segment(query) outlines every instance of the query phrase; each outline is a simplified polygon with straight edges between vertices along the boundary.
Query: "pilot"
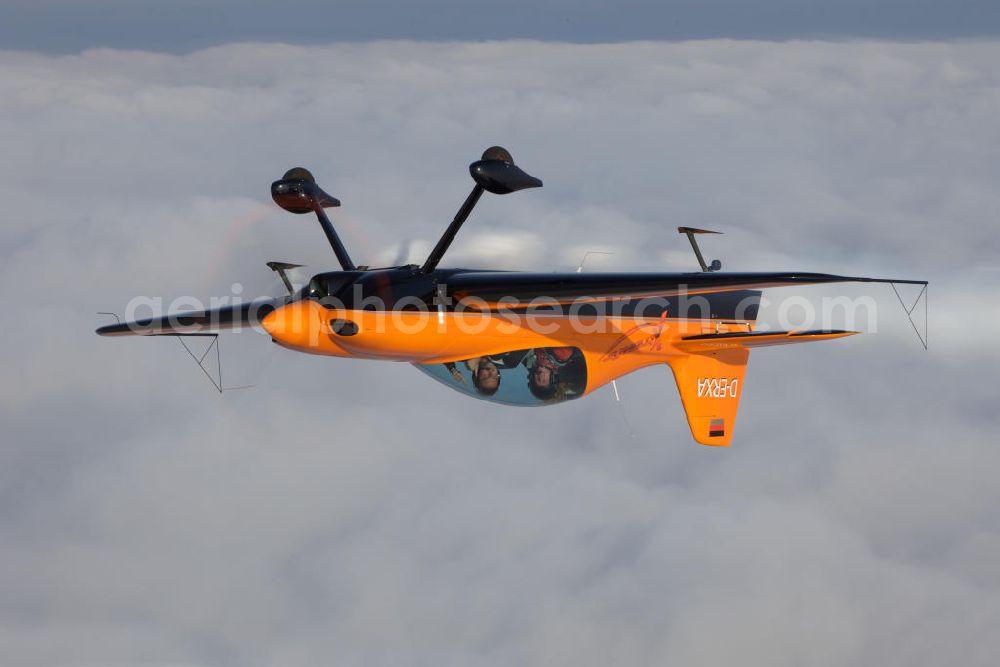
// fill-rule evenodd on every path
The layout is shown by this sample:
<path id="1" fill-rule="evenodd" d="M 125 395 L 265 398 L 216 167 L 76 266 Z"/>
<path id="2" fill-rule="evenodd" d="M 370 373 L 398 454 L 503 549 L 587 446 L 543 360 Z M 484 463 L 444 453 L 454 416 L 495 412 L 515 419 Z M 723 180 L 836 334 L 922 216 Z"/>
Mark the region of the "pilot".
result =
<path id="1" fill-rule="evenodd" d="M 561 401 L 579 394 L 585 381 L 585 361 L 580 350 L 574 347 L 535 348 L 525 362 L 528 367 L 528 388 L 532 395 L 543 401 Z"/>
<path id="2" fill-rule="evenodd" d="M 532 395 L 540 400 L 547 401 L 555 398 L 556 390 L 555 375 L 552 368 L 540 364 L 536 364 L 529 370 L 528 379 L 528 388 Z"/>

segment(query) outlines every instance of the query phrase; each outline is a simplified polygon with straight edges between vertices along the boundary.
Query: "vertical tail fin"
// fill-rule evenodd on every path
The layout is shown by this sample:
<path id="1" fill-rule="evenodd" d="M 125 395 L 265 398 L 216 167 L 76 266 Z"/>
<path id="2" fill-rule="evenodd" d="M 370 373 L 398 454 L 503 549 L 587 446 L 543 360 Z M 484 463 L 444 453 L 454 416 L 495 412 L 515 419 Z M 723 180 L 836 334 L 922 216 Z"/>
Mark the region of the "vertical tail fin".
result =
<path id="1" fill-rule="evenodd" d="M 705 445 L 726 446 L 730 444 L 737 413 L 749 352 L 746 348 L 740 347 L 705 353 L 688 354 L 668 362 L 672 369 L 693 437 L 698 442 Z"/>

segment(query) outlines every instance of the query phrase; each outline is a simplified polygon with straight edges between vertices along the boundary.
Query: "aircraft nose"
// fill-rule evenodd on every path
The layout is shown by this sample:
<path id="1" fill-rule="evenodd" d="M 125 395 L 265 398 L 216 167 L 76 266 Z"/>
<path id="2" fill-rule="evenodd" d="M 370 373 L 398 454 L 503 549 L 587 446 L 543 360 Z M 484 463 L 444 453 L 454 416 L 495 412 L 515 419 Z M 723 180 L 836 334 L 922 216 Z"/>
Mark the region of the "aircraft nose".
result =
<path id="1" fill-rule="evenodd" d="M 303 307 L 302 302 L 296 302 L 279 307 L 267 315 L 261 322 L 263 329 L 274 339 L 286 342 L 295 342 L 300 338 L 306 337 L 310 328 L 311 310 Z"/>
<path id="2" fill-rule="evenodd" d="M 332 320 L 336 313 L 311 300 L 306 300 L 291 303 L 276 309 L 261 320 L 261 326 L 271 337 L 273 341 L 283 346 L 312 353 L 347 356 L 345 349 L 338 344 L 340 340 L 350 329 L 351 324 L 344 320 Z"/>
<path id="3" fill-rule="evenodd" d="M 277 332 L 283 329 L 283 322 L 285 318 L 283 312 L 287 306 L 283 306 L 268 313 L 261 321 L 261 327 L 274 338 Z"/>

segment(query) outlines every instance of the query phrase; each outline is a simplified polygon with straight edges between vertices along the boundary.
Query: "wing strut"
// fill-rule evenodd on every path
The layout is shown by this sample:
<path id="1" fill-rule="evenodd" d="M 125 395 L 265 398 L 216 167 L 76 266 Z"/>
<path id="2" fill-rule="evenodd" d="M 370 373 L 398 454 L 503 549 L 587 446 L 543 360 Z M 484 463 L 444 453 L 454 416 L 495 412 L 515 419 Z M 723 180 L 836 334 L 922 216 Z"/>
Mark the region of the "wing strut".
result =
<path id="1" fill-rule="evenodd" d="M 154 336 L 172 336 L 177 338 L 187 353 L 194 361 L 220 394 L 226 391 L 251 388 L 256 386 L 252 384 L 227 387 L 223 385 L 221 358 L 221 347 L 218 341 L 218 333 L 193 332 L 191 333 L 163 333 L 147 334 Z M 184 337 L 193 337 L 212 338 L 211 342 L 199 357 L 184 341 Z M 205 360 L 213 349 L 215 350 L 215 364 L 216 376 L 213 376 L 205 364 Z M 115 313 L 111 312 L 98 312 L 97 315 L 107 315 L 115 318 L 118 326 L 122 326 L 121 318 Z"/>
<path id="2" fill-rule="evenodd" d="M 220 346 L 217 333 L 193 333 L 189 334 L 159 334 L 157 335 L 173 336 L 177 338 L 186 352 L 194 361 L 220 394 L 227 391 L 250 388 L 256 385 L 244 385 L 229 387 L 223 386 Z M 209 337 L 213 340 L 199 357 L 184 341 L 185 337 Z M 215 352 L 215 363 L 216 377 L 205 367 L 205 359 L 214 348 Z"/>
<path id="3" fill-rule="evenodd" d="M 896 286 L 896 282 L 889 282 L 899 302 L 906 314 L 910 324 L 925 350 L 927 350 L 929 338 L 928 333 L 928 282 L 922 282 L 922 288 L 911 306 L 907 307 L 899 291 Z M 923 335 L 913 319 L 912 315 L 922 299 L 924 306 L 924 312 Z"/>

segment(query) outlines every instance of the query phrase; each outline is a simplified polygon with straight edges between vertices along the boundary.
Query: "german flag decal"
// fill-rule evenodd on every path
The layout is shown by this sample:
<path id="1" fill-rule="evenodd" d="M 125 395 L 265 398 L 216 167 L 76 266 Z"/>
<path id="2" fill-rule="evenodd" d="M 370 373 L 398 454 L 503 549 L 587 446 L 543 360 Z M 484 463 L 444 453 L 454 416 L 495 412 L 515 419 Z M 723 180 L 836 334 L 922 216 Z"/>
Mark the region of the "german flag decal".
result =
<path id="1" fill-rule="evenodd" d="M 723 437 L 725 434 L 725 419 L 711 419 L 709 426 L 709 437 Z"/>

